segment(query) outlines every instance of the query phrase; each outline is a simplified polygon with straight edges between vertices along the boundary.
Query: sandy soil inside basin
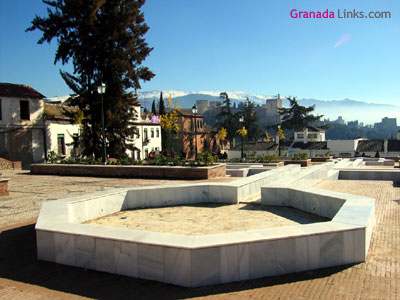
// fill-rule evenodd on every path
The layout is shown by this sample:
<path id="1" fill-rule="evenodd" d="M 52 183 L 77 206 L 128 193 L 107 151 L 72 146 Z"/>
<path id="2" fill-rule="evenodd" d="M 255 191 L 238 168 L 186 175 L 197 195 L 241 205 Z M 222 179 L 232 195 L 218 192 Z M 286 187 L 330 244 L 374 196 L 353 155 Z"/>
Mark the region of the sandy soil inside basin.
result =
<path id="1" fill-rule="evenodd" d="M 311 214 L 289 207 L 283 207 L 265 206 L 256 204 L 246 203 L 234 205 L 224 205 L 212 203 L 204 203 L 202 204 L 156 208 L 139 209 L 123 211 L 86 222 L 85 224 L 120 227 L 156 232 L 171 233 L 189 235 L 196 235 L 213 234 L 237 231 L 261 229 L 327 221 L 329 219 Z"/>

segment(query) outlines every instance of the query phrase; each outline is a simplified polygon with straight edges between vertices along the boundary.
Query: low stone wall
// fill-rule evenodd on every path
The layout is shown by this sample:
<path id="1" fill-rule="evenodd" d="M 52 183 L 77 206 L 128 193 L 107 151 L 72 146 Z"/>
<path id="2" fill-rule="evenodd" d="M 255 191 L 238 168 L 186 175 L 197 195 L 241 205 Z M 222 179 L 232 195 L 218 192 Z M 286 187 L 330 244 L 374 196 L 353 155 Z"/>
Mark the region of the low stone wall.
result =
<path id="1" fill-rule="evenodd" d="M 339 179 L 344 180 L 380 180 L 389 181 L 400 182 L 400 170 L 394 169 L 368 169 L 364 170 L 360 169 L 341 169 L 339 173 Z"/>
<path id="2" fill-rule="evenodd" d="M 227 169 L 226 173 L 232 177 L 245 177 L 250 176 L 261 173 L 266 172 L 272 169 L 271 167 L 260 167 L 256 168 L 247 168 L 231 169 Z"/>
<path id="3" fill-rule="evenodd" d="M 10 161 L 6 159 L 2 158 L 0 158 L 0 170 L 12 169 L 16 170 L 18 169 L 19 171 L 22 167 L 21 161 Z"/>
<path id="4" fill-rule="evenodd" d="M 226 165 L 222 164 L 206 167 L 192 167 L 170 166 L 134 166 L 96 165 L 90 165 L 46 164 L 33 164 L 29 166 L 31 174 L 52 175 L 81 176 L 108 177 L 148 178 L 181 179 L 197 180 L 221 177 L 226 177 Z"/>
<path id="5" fill-rule="evenodd" d="M 12 164 L 12 168 L 15 170 L 20 170 L 22 169 L 22 165 L 21 161 L 13 161 Z"/>
<path id="6" fill-rule="evenodd" d="M 307 167 L 312 165 L 311 160 L 312 159 L 309 159 L 305 160 L 290 160 L 284 161 L 284 165 L 294 164 L 298 164 L 302 166 L 300 167 Z"/>
<path id="7" fill-rule="evenodd" d="M 280 161 L 282 162 L 270 163 L 263 163 L 263 166 L 266 167 L 282 167 L 284 166 L 284 162 Z"/>
<path id="8" fill-rule="evenodd" d="M 8 187 L 8 183 L 9 179 L 5 178 L 0 178 L 0 196 L 8 196 L 9 194 Z"/>
<path id="9" fill-rule="evenodd" d="M 371 198 L 341 193 L 319 189 L 295 186 L 270 186 L 260 188 L 262 196 L 261 201 L 262 205 L 289 206 L 332 219 L 330 225 L 347 225 L 348 227 L 336 228 L 335 232 L 324 231 L 322 228 L 330 223 L 319 223 L 321 232 L 319 237 L 314 242 L 318 247 L 317 253 L 310 253 L 309 258 L 314 256 L 319 258 L 326 257 L 320 263 L 331 261 L 331 265 L 336 265 L 361 262 L 366 259 L 372 235 L 373 229 L 376 223 L 375 214 L 375 199 Z M 323 241 L 329 242 L 324 246 Z"/>
<path id="10" fill-rule="evenodd" d="M 333 158 L 333 156 L 328 156 L 330 157 L 312 157 L 311 160 L 313 162 L 327 162 L 332 160 Z"/>

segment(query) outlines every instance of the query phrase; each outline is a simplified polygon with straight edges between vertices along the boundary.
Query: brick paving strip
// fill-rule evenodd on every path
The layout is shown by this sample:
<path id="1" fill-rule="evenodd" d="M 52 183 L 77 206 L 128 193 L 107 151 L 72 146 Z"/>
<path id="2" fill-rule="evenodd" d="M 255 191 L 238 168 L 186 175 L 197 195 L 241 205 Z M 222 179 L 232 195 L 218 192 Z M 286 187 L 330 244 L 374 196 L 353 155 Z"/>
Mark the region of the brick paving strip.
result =
<path id="1" fill-rule="evenodd" d="M 50 176 L 32 176 L 22 172 L 8 171 L 7 177 L 12 178 L 11 182 L 10 196 L 0 200 L 0 253 L 0 299 L 160 299 L 349 299 L 400 299 L 400 185 L 385 181 L 324 181 L 315 187 L 376 198 L 376 214 L 377 222 L 372 239 L 367 261 L 360 264 L 337 267 L 282 276 L 192 289 L 179 287 L 160 283 L 38 261 L 36 257 L 36 245 L 34 225 L 41 203 L 53 199 L 117 187 L 162 184 L 171 184 L 171 181 L 66 177 Z M 179 184 L 185 181 L 172 181 Z M 10 210 L 16 213 L 10 215 Z"/>

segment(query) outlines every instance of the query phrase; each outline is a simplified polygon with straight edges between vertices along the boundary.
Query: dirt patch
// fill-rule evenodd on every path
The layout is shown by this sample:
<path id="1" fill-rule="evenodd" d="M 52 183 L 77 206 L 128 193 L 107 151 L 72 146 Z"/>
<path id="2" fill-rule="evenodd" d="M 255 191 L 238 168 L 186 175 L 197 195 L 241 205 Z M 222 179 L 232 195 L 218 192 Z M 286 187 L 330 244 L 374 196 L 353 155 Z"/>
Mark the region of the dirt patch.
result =
<path id="1" fill-rule="evenodd" d="M 288 207 L 284 207 L 266 206 L 257 204 L 243 203 L 235 205 L 224 205 L 212 203 L 205 203 L 201 204 L 155 208 L 138 209 L 123 211 L 86 222 L 85 224 L 119 227 L 156 232 L 190 235 L 200 235 L 249 230 L 261 229 L 319 222 L 329 221 L 328 219 L 296 209 Z"/>

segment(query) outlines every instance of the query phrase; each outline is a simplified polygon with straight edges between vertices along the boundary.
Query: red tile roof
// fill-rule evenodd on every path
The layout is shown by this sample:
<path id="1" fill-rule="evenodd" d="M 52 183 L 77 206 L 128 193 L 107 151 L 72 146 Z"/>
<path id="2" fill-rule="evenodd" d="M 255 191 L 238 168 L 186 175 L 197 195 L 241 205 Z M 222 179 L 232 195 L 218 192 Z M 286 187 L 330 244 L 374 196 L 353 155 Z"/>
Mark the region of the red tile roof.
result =
<path id="1" fill-rule="evenodd" d="M 7 97 L 27 98 L 36 99 L 42 99 L 46 97 L 40 93 L 29 86 L 25 85 L 18 84 L 4 83 L 0 83 L 0 96 Z"/>

